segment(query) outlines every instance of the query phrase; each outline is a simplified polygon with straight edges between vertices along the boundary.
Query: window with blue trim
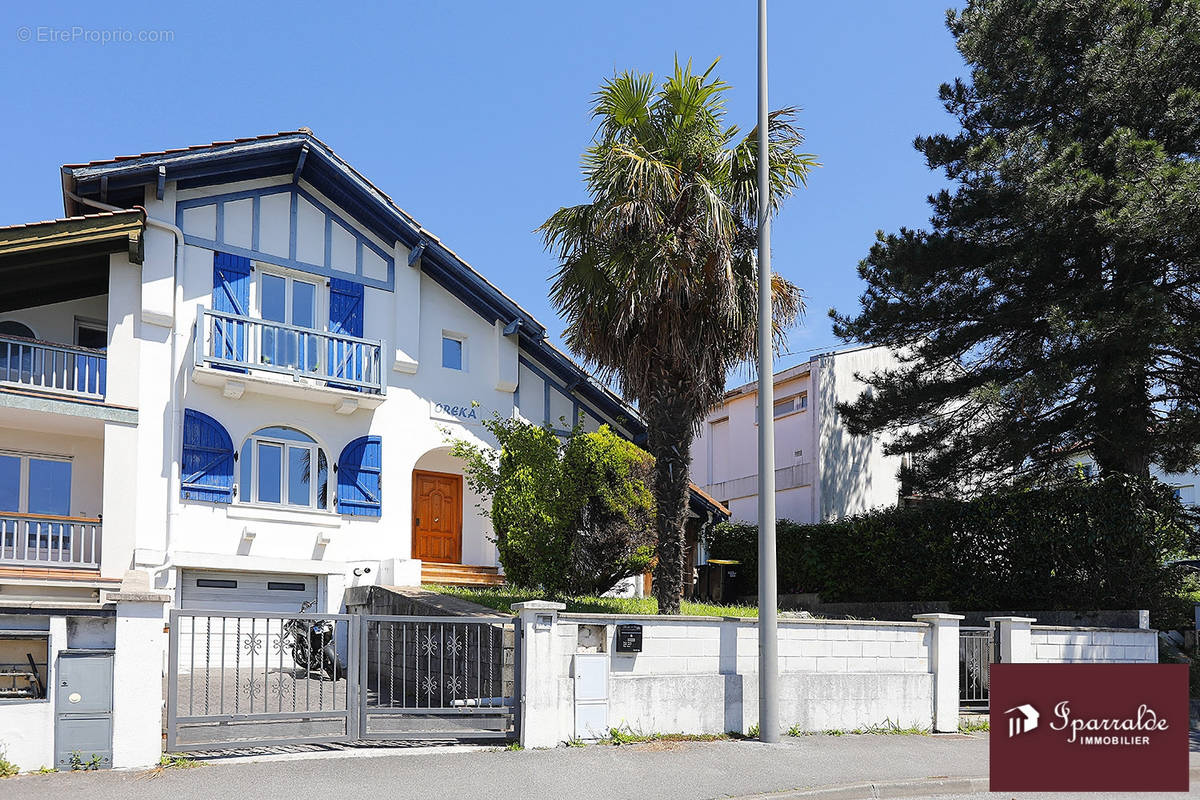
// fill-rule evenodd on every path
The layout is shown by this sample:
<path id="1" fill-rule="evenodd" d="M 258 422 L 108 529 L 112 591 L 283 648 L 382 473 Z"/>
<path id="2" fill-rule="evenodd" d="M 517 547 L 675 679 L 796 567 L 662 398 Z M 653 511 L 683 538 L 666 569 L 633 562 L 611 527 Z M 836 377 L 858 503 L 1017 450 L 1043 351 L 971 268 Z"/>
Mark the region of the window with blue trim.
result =
<path id="1" fill-rule="evenodd" d="M 239 498 L 241 502 L 327 510 L 329 492 L 328 481 L 329 475 L 327 454 L 311 437 L 299 430 L 284 426 L 273 426 L 260 429 L 246 439 L 241 449 L 239 459 Z"/>

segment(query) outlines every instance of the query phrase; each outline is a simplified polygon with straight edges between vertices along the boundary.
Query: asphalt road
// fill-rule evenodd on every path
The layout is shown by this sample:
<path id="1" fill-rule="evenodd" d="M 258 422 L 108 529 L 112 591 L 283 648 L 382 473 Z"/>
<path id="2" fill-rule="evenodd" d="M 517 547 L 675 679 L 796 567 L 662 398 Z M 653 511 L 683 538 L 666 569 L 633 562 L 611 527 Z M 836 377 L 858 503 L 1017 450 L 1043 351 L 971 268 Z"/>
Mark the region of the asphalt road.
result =
<path id="1" fill-rule="evenodd" d="M 411 747 L 378 755 L 379 751 L 355 751 L 270 757 L 266 760 L 214 760 L 200 767 L 149 772 L 121 771 L 20 776 L 0 782 L 0 797 L 10 800 L 87 796 L 91 800 L 142 800 L 150 797 L 180 800 L 335 798 L 485 798 L 489 800 L 644 800 L 698 800 L 778 793 L 781 799 L 802 792 L 853 784 L 986 776 L 987 734 L 933 736 L 804 736 L 768 746 L 751 740 L 698 743 L 657 743 L 515 752 L 482 748 Z M 874 796 L 868 788 L 842 794 L 839 800 Z M 986 793 L 951 795 L 958 797 L 1013 797 Z M 1200 754 L 1193 752 L 1193 766 L 1200 766 Z M 1071 795 L 1057 794 L 1045 797 L 1060 800 Z"/>

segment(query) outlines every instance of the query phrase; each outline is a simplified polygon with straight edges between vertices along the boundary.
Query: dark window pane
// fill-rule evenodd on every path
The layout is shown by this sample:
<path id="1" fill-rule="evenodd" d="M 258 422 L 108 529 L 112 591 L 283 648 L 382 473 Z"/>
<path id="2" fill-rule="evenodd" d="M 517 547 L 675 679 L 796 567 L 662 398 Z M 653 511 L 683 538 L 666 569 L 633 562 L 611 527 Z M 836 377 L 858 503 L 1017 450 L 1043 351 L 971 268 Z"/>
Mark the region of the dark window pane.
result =
<path id="1" fill-rule="evenodd" d="M 286 280 L 278 276 L 263 273 L 260 283 L 261 296 L 260 301 L 261 315 L 263 319 L 279 322 L 286 322 Z"/>
<path id="2" fill-rule="evenodd" d="M 288 446 L 288 503 L 292 505 L 310 506 L 311 493 L 310 489 L 311 449 L 306 447 Z"/>
<path id="3" fill-rule="evenodd" d="M 327 509 L 328 473 L 328 468 L 326 456 L 323 450 L 318 450 L 318 471 L 317 502 L 318 508 Z"/>
<path id="4" fill-rule="evenodd" d="M 77 329 L 76 338 L 76 342 L 79 346 L 97 349 L 106 349 L 107 345 L 107 334 L 106 330 L 88 326 L 81 326 Z"/>
<path id="5" fill-rule="evenodd" d="M 301 281 L 293 281 L 292 316 L 292 324 L 300 327 L 315 328 L 316 313 L 315 309 L 316 301 L 316 289 L 315 285 Z"/>
<path id="6" fill-rule="evenodd" d="M 462 355 L 463 343 L 459 340 L 447 337 L 443 337 L 442 344 L 442 359 L 443 367 L 458 370 L 462 370 Z"/>
<path id="7" fill-rule="evenodd" d="M 19 511 L 20 495 L 20 457 L 10 456 L 0 456 L 0 511 L 14 512 Z"/>
<path id="8" fill-rule="evenodd" d="M 70 512 L 71 480 L 71 462 L 29 458 L 28 513 L 67 516 Z"/>
<path id="9" fill-rule="evenodd" d="M 218 588 L 237 589 L 237 581 L 225 579 L 207 579 L 201 578 L 196 581 L 197 587 L 202 588 Z"/>
<path id="10" fill-rule="evenodd" d="M 283 456 L 281 446 L 259 442 L 258 451 L 258 475 L 257 498 L 259 502 L 274 503 L 281 503 L 281 496 Z"/>
<path id="11" fill-rule="evenodd" d="M 302 583 L 285 582 L 275 581 L 268 581 L 267 586 L 268 590 L 291 591 L 304 591 L 306 586 Z"/>

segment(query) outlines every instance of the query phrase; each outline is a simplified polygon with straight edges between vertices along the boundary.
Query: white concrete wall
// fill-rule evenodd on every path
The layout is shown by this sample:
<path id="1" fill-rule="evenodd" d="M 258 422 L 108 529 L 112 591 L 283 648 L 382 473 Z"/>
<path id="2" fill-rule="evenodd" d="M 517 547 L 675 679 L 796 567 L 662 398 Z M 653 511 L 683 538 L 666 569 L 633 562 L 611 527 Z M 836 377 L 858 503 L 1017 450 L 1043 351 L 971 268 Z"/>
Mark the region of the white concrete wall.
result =
<path id="1" fill-rule="evenodd" d="M 1033 661 L 1040 663 L 1158 663 L 1157 632 L 1152 630 L 1045 626 L 1034 625 L 1031 629 L 1031 642 L 1033 650 Z"/>
<path id="2" fill-rule="evenodd" d="M 54 766 L 54 735 L 55 701 L 53 689 L 58 654 L 68 647 L 68 625 L 65 617 L 36 617 L 24 615 L 12 616 L 0 616 L 0 629 L 33 630 L 48 631 L 48 661 L 51 673 L 47 698 L 38 700 L 0 700 L 0 749 L 7 760 L 24 772 Z"/>
<path id="3" fill-rule="evenodd" d="M 562 676 L 559 691 L 562 730 L 573 730 L 573 664 L 576 651 L 593 649 L 595 627 L 580 633 L 581 627 L 603 626 L 604 650 L 610 657 L 608 725 L 645 733 L 718 733 L 730 730 L 746 731 L 757 722 L 757 629 L 754 621 L 713 618 L 618 617 L 610 615 L 560 614 L 556 627 L 555 672 Z M 924 623 L 803 620 L 780 621 L 781 722 L 806 730 L 851 729 L 892 722 L 902 726 L 931 727 L 933 678 L 930 663 L 930 626 Z M 633 621 L 643 626 L 643 648 L 640 654 L 615 653 L 615 625 Z"/>

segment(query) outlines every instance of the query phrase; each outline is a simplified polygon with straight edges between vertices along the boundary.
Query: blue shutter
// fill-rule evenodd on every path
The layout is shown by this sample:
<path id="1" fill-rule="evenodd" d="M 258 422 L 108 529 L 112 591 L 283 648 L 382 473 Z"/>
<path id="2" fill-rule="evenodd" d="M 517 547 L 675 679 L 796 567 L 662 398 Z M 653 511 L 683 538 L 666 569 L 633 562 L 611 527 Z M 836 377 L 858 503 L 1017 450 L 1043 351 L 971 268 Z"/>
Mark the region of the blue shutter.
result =
<path id="1" fill-rule="evenodd" d="M 181 499 L 221 503 L 231 503 L 233 494 L 234 450 L 231 438 L 226 430 L 214 418 L 190 409 L 184 409 L 183 442 L 181 461 Z"/>
<path id="2" fill-rule="evenodd" d="M 329 332 L 362 338 L 364 311 L 364 288 L 362 284 L 338 278 L 331 278 L 329 282 Z M 364 380 L 365 353 L 361 344 L 330 339 L 328 346 L 329 376 L 334 379 L 340 378 L 358 381 Z M 359 388 L 354 386 L 344 386 L 338 388 Z"/>
<path id="3" fill-rule="evenodd" d="M 249 307 L 250 260 L 245 257 L 219 252 L 214 252 L 212 305 L 215 311 L 247 316 Z M 214 319 L 212 335 L 212 356 L 219 359 L 226 359 L 240 363 L 245 363 L 247 329 L 245 322 L 219 319 Z"/>
<path id="4" fill-rule="evenodd" d="M 379 517 L 381 513 L 381 436 L 364 436 L 352 441 L 343 450 L 337 463 L 337 507 L 340 514 Z"/>

